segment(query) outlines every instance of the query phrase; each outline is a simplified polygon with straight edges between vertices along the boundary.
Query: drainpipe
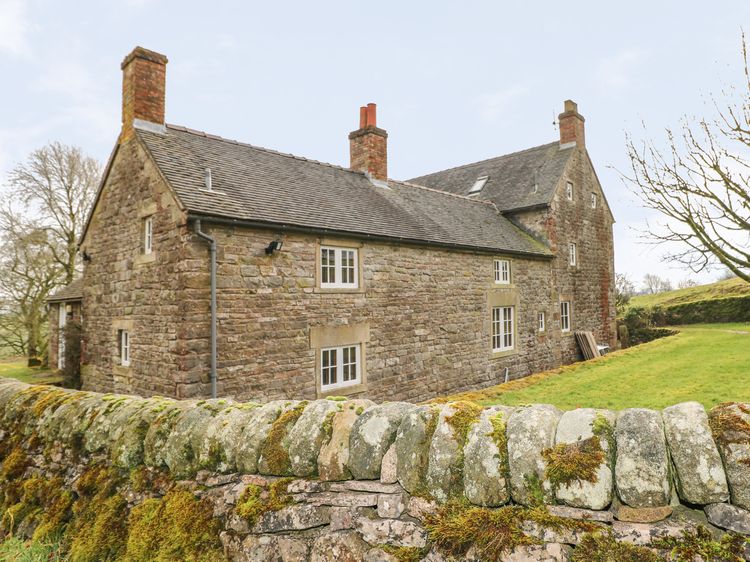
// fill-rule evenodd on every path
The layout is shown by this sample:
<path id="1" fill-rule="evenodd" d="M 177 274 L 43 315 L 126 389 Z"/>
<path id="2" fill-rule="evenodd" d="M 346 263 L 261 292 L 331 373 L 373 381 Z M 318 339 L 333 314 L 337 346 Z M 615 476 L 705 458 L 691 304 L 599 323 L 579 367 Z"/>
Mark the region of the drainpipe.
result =
<path id="1" fill-rule="evenodd" d="M 215 239 L 201 230 L 201 220 L 195 220 L 194 227 L 195 234 L 208 242 L 210 253 L 210 312 L 211 316 L 210 325 L 210 368 L 211 394 L 212 398 L 217 398 L 217 316 L 216 273 L 217 269 L 216 252 L 217 245 Z"/>

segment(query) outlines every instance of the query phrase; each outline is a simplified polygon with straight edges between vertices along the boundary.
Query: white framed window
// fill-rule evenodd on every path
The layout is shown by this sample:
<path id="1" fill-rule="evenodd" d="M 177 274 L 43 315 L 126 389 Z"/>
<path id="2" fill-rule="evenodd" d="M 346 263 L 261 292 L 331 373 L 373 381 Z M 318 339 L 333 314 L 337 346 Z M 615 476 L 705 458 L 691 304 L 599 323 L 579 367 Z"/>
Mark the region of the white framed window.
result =
<path id="1" fill-rule="evenodd" d="M 154 217 L 150 216 L 143 219 L 143 250 L 144 254 L 151 254 L 153 249 L 153 218 Z"/>
<path id="2" fill-rule="evenodd" d="M 569 246 L 569 265 L 574 266 L 578 265 L 577 264 L 577 247 L 575 243 L 570 243 Z"/>
<path id="3" fill-rule="evenodd" d="M 130 366 L 130 338 L 128 330 L 119 330 L 118 333 L 119 346 L 120 364 L 123 366 Z"/>
<path id="4" fill-rule="evenodd" d="M 545 311 L 544 313 L 543 311 L 538 313 L 538 331 L 541 332 L 545 332 L 546 328 L 546 322 Z"/>
<path id="5" fill-rule="evenodd" d="M 573 201 L 574 197 L 574 194 L 573 183 L 569 181 L 567 182 L 566 183 L 566 196 L 569 201 Z"/>
<path id="6" fill-rule="evenodd" d="M 480 176 L 475 182 L 470 189 L 468 193 L 470 195 L 475 194 L 481 192 L 490 177 L 485 175 L 486 176 Z"/>
<path id="7" fill-rule="evenodd" d="M 598 202 L 597 199 L 597 194 L 592 192 L 591 195 L 591 208 L 596 210 Z"/>
<path id="8" fill-rule="evenodd" d="M 358 250 L 349 248 L 321 247 L 320 262 L 320 281 L 321 287 L 332 288 L 358 288 Z"/>
<path id="9" fill-rule="evenodd" d="M 514 307 L 509 306 L 492 308 L 492 345 L 493 351 L 507 351 L 514 348 Z"/>
<path id="10" fill-rule="evenodd" d="M 357 384 L 361 383 L 361 353 L 360 344 L 354 345 L 328 348 L 324 348 L 320 350 L 321 362 L 321 390 L 325 391 Z"/>
<path id="11" fill-rule="evenodd" d="M 511 265 L 509 260 L 503 260 L 494 260 L 494 278 L 496 284 L 510 284 L 511 278 Z"/>
<path id="12" fill-rule="evenodd" d="M 570 301 L 564 301 L 560 303 L 560 308 L 561 328 L 562 332 L 569 332 L 571 328 L 570 305 Z"/>

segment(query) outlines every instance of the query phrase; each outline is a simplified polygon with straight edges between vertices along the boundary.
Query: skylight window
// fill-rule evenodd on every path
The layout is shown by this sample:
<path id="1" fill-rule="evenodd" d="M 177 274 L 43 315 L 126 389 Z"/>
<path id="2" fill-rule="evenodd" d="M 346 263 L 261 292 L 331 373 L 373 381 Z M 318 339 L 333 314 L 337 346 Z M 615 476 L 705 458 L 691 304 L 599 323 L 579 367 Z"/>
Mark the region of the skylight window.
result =
<path id="1" fill-rule="evenodd" d="M 468 193 L 470 195 L 478 193 L 483 189 L 489 178 L 489 176 L 480 176 L 475 182 L 471 188 Z"/>

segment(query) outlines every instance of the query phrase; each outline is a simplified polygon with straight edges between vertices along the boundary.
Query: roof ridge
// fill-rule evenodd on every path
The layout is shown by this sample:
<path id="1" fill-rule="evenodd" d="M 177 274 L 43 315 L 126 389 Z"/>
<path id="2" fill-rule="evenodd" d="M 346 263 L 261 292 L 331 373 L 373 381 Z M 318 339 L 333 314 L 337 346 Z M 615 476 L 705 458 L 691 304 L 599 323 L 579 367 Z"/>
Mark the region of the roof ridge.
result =
<path id="1" fill-rule="evenodd" d="M 215 140 L 226 142 L 240 146 L 243 146 L 268 153 L 311 163 L 361 175 L 366 175 L 364 172 L 350 168 L 320 161 L 299 156 L 290 153 L 286 153 L 231 139 L 189 128 L 184 126 L 166 123 L 167 128 Z M 411 183 L 406 181 L 388 178 L 388 182 L 396 183 L 409 187 L 421 189 L 448 196 L 470 201 L 477 203 L 488 204 L 489 202 L 462 195 L 450 193 L 445 191 Z"/>
<path id="2" fill-rule="evenodd" d="M 555 144 L 559 144 L 559 141 L 554 141 L 506 154 L 488 158 L 481 160 L 436 171 L 412 178 L 414 180 L 423 178 L 467 167 L 492 161 L 519 155 L 528 152 L 551 146 Z"/>

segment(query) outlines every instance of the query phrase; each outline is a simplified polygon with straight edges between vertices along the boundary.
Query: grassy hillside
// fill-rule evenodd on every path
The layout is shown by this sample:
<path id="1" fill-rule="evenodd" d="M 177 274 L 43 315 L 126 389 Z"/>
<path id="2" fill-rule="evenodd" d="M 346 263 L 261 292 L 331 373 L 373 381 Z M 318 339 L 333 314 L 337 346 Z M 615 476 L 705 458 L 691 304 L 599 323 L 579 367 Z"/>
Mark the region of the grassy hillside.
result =
<path id="1" fill-rule="evenodd" d="M 750 296 L 750 284 L 738 278 L 684 289 L 675 290 L 653 295 L 641 295 L 631 298 L 630 306 L 649 307 L 656 305 L 665 306 L 670 306 L 700 301 L 740 296 Z"/>
<path id="2" fill-rule="evenodd" d="M 680 327 L 680 334 L 609 354 L 599 359 L 579 363 L 478 391 L 464 393 L 444 398 L 438 401 L 462 399 L 473 400 L 485 405 L 496 404 L 519 405 L 531 403 L 551 403 L 562 409 L 572 409 L 578 407 L 594 407 L 618 409 L 633 407 L 661 408 L 684 401 L 697 400 L 708 408 L 725 401 L 750 402 L 750 387 L 747 383 L 747 377 L 750 372 L 750 323 L 737 324 L 704 324 Z"/>

